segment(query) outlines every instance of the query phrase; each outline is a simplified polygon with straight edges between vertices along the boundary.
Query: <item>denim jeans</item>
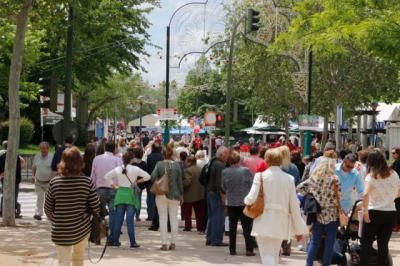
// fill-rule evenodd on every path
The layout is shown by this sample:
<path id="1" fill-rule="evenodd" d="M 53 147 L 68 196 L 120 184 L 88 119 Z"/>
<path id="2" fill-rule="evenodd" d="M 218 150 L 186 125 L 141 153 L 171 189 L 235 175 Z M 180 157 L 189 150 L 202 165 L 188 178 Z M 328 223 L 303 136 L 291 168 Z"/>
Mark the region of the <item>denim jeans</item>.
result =
<path id="1" fill-rule="evenodd" d="M 135 207 L 132 205 L 124 204 L 120 204 L 116 206 L 115 215 L 114 225 L 113 230 L 113 243 L 114 245 L 118 245 L 120 236 L 121 229 L 123 224 L 125 214 L 126 212 L 126 220 L 128 232 L 129 240 L 130 238 L 130 243 L 131 245 L 136 244 L 135 236 L 134 223 L 135 211 Z"/>
<path id="2" fill-rule="evenodd" d="M 109 226 L 110 230 L 109 241 L 113 241 L 113 232 L 112 228 L 114 227 L 114 223 L 115 209 L 114 204 L 115 192 L 113 189 L 109 188 L 103 188 L 101 187 L 96 189 L 100 200 L 100 202 L 103 206 L 107 206 L 107 209 L 109 213 Z"/>
<path id="3" fill-rule="evenodd" d="M 155 196 L 150 190 L 151 186 L 149 183 L 146 187 L 147 199 L 146 197 L 147 211 L 148 219 L 153 220 L 155 213 L 156 204 L 155 203 Z"/>
<path id="4" fill-rule="evenodd" d="M 207 208 L 208 216 L 207 237 L 207 241 L 211 244 L 218 244 L 222 243 L 223 239 L 224 229 L 224 223 L 225 219 L 224 214 L 224 210 L 221 199 L 219 193 L 215 192 L 207 192 Z"/>
<path id="5" fill-rule="evenodd" d="M 323 266 L 327 266 L 331 265 L 331 262 L 334 251 L 334 246 L 338 229 L 339 223 L 336 221 L 328 224 L 323 224 L 316 222 L 313 224 L 311 241 L 308 250 L 307 255 L 306 266 L 312 266 L 313 262 L 321 243 L 323 235 L 325 237 L 325 242 L 323 256 L 323 260 L 322 262 Z"/>
<path id="6" fill-rule="evenodd" d="M 138 194 L 138 200 L 139 204 L 138 209 L 137 208 L 135 215 L 137 220 L 138 219 L 140 218 L 141 207 L 142 205 L 142 189 Z"/>

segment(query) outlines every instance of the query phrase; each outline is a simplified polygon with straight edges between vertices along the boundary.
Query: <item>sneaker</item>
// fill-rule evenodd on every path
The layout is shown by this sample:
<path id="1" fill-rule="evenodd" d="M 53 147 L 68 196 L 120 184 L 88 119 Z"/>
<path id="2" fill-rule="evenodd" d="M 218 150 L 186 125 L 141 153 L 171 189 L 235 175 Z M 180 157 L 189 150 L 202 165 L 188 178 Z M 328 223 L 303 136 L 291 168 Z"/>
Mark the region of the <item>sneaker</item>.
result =
<path id="1" fill-rule="evenodd" d="M 183 231 L 191 231 L 191 228 L 184 228 Z"/>
<path id="2" fill-rule="evenodd" d="M 254 256 L 257 254 L 255 252 L 251 251 L 246 251 L 246 256 Z"/>
<path id="3" fill-rule="evenodd" d="M 131 243 L 130 248 L 138 248 L 141 246 L 136 243 L 133 244 L 132 245 Z"/>
<path id="4" fill-rule="evenodd" d="M 152 226 L 148 228 L 148 230 L 153 231 L 158 231 L 158 227 Z"/>
<path id="5" fill-rule="evenodd" d="M 41 216 L 37 215 L 34 215 L 33 218 L 39 221 L 43 220 L 42 219 Z"/>

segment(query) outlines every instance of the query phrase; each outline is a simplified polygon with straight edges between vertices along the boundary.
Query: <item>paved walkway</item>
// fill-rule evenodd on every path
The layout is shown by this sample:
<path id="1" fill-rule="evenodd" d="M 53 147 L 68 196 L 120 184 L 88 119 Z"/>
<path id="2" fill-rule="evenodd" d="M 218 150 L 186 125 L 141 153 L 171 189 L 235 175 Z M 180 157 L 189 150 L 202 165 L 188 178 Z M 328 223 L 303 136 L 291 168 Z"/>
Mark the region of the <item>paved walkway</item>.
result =
<path id="1" fill-rule="evenodd" d="M 176 251 L 161 252 L 159 232 L 147 231 L 148 222 L 139 222 L 136 226 L 136 232 L 137 242 L 142 246 L 138 249 L 130 249 L 125 226 L 121 238 L 122 246 L 118 248 L 109 248 L 104 258 L 98 265 L 129 265 L 137 264 L 141 266 L 174 265 L 189 265 L 193 266 L 216 265 L 244 265 L 249 266 L 261 264 L 259 256 L 245 257 L 244 239 L 240 233 L 238 237 L 237 256 L 230 256 L 227 247 L 206 247 L 204 235 L 200 235 L 196 232 L 183 232 L 180 227 Z M 46 266 L 57 265 L 54 246 L 50 239 L 50 226 L 46 220 L 38 222 L 32 218 L 35 198 L 32 185 L 26 184 L 22 188 L 21 198 L 23 219 L 17 219 L 18 227 L 0 227 L 0 266 L 25 266 L 42 265 Z M 298 251 L 297 247 L 293 244 L 291 257 L 282 257 L 280 265 L 299 266 L 305 264 L 305 253 Z M 390 247 L 394 265 L 400 265 L 400 233 L 394 233 L 390 242 Z M 98 257 L 101 247 L 93 247 L 92 253 L 94 258 Z M 84 265 L 92 265 L 87 258 Z M 143 209 L 142 218 L 146 217 Z M 226 236 L 225 242 L 229 241 Z"/>
<path id="2" fill-rule="evenodd" d="M 200 235 L 196 232 L 183 232 L 181 227 L 177 243 L 177 251 L 172 251 L 162 252 L 159 250 L 160 242 L 159 233 L 147 230 L 147 222 L 139 222 L 136 229 L 137 242 L 142 246 L 138 249 L 129 249 L 129 242 L 127 238 L 126 227 L 123 228 L 123 234 L 121 237 L 122 246 L 118 248 L 113 247 L 108 249 L 104 258 L 98 265 L 124 265 L 127 263 L 133 263 L 145 266 L 150 265 L 154 266 L 161 265 L 187 265 L 200 266 L 209 265 L 260 265 L 260 259 L 258 255 L 255 257 L 248 257 L 244 256 L 245 251 L 244 242 L 242 235 L 238 235 L 238 256 L 230 256 L 227 247 L 209 247 L 204 245 L 204 235 Z M 0 227 L 0 266 L 41 265 L 48 266 L 57 265 L 54 246 L 50 240 L 50 227 L 48 223 L 44 221 L 39 222 L 32 219 L 27 219 L 18 220 L 18 227 Z M 298 251 L 298 248 L 294 246 L 292 250 L 292 256 L 281 258 L 281 265 L 289 265 L 296 266 L 304 265 L 305 259 L 305 253 Z M 390 243 L 391 251 L 394 258 L 394 265 L 400 265 L 400 233 L 394 234 Z M 100 247 L 95 246 L 92 250 L 92 256 L 95 258 L 99 255 Z M 84 265 L 91 265 L 87 257 Z"/>

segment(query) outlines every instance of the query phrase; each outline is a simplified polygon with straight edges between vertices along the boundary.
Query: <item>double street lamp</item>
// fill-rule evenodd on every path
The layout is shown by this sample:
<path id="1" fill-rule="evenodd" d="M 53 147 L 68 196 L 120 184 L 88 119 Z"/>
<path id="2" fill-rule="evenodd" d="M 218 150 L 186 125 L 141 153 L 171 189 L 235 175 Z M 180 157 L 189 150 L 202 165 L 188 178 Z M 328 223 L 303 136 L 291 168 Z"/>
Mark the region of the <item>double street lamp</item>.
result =
<path id="1" fill-rule="evenodd" d="M 177 13 L 179 11 L 183 8 L 190 5 L 206 5 L 208 2 L 208 0 L 201 2 L 193 2 L 187 3 L 181 6 L 175 10 L 170 19 L 166 31 L 166 84 L 165 104 L 165 108 L 169 109 L 169 99 L 170 77 L 170 29 L 172 21 L 174 17 Z M 170 136 L 169 131 L 169 125 L 168 120 L 166 120 L 164 134 L 164 139 L 163 141 L 166 145 L 169 141 Z"/>

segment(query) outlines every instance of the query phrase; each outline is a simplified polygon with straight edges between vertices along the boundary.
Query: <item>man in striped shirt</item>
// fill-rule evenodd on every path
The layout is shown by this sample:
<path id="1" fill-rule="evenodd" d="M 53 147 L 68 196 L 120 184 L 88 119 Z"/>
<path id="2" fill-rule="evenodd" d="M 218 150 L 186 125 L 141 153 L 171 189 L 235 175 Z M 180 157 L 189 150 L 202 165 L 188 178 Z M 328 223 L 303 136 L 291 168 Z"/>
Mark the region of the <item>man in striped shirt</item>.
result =
<path id="1" fill-rule="evenodd" d="M 117 167 L 123 165 L 121 158 L 115 155 L 116 153 L 116 144 L 112 141 L 108 141 L 105 145 L 105 153 L 101 155 L 96 156 L 93 161 L 92 167 L 91 176 L 97 189 L 98 194 L 102 205 L 107 207 L 109 214 L 109 229 L 113 228 L 114 224 L 114 216 L 115 212 L 114 203 L 115 191 L 104 178 L 107 173 Z M 112 230 L 110 231 L 109 241 L 113 239 Z"/>

